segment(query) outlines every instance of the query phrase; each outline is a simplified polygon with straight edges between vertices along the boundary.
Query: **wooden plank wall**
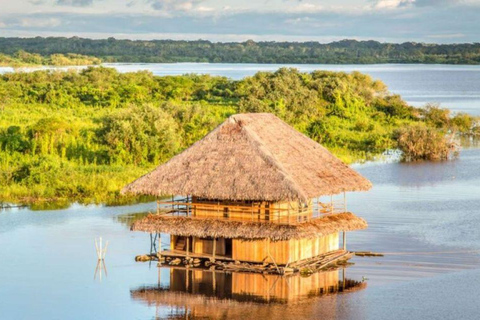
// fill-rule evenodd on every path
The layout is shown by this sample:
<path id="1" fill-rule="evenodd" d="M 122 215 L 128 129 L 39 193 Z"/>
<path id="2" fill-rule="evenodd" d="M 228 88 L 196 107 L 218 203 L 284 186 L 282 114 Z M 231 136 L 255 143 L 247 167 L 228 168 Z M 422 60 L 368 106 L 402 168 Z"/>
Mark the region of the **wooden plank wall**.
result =
<path id="1" fill-rule="evenodd" d="M 288 217 L 291 216 L 291 222 L 298 222 L 306 220 L 312 216 L 312 210 L 305 212 L 301 217 L 296 213 L 303 207 L 298 201 L 286 202 L 288 201 L 278 202 L 258 202 L 253 205 L 250 203 L 238 201 L 234 202 L 221 201 L 219 202 L 214 201 L 200 200 L 196 197 L 192 197 L 192 202 L 194 203 L 192 211 L 193 215 L 199 217 L 213 217 L 246 220 L 267 220 L 272 219 L 277 222 L 280 217 L 282 222 L 287 222 L 289 221 Z M 312 199 L 306 204 L 312 209 Z M 283 209 L 277 212 L 276 209 Z"/>
<path id="2" fill-rule="evenodd" d="M 213 239 L 206 239 L 195 237 L 193 237 L 193 253 L 199 253 L 212 254 L 213 252 Z M 225 240 L 224 238 L 217 238 L 216 249 L 216 254 L 219 255 L 225 255 L 226 251 Z"/>
<path id="3" fill-rule="evenodd" d="M 304 259 L 316 256 L 321 254 L 339 249 L 339 234 L 335 233 L 327 236 L 311 239 L 306 239 L 282 241 L 257 240 L 253 241 L 245 241 L 234 239 L 232 243 L 233 250 L 232 259 L 243 261 L 258 262 L 266 261 L 267 262 L 273 262 L 272 259 L 278 264 L 285 264 Z"/>

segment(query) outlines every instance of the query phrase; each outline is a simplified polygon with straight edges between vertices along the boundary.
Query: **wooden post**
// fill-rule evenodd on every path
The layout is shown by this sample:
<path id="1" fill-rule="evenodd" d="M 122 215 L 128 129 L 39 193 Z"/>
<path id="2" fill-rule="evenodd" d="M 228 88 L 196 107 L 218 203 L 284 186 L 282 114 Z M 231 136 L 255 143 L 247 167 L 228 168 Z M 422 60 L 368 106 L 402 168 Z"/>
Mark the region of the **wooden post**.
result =
<path id="1" fill-rule="evenodd" d="M 216 238 L 213 238 L 213 261 L 215 261 L 216 251 Z"/>
<path id="2" fill-rule="evenodd" d="M 187 243 L 186 244 L 186 256 L 188 259 L 189 255 L 189 251 L 190 241 L 190 237 L 187 236 L 186 239 Z"/>
<path id="3" fill-rule="evenodd" d="M 156 202 L 157 202 L 157 214 L 159 214 L 160 210 L 159 201 L 158 198 Z"/>
<path id="4" fill-rule="evenodd" d="M 158 233 L 158 251 L 159 253 L 162 252 L 161 245 L 161 233 Z"/>
<path id="5" fill-rule="evenodd" d="M 288 224 L 290 224 L 290 204 L 289 202 L 288 209 L 288 213 L 287 211 L 288 219 Z"/>
<path id="6" fill-rule="evenodd" d="M 253 222 L 253 202 L 252 200 L 251 209 L 251 219 Z"/>
<path id="7" fill-rule="evenodd" d="M 343 231 L 343 250 L 346 251 L 346 231 Z"/>
<path id="8" fill-rule="evenodd" d="M 335 212 L 334 211 L 333 200 L 333 195 L 331 195 L 331 204 L 330 202 L 331 208 L 331 213 Z"/>

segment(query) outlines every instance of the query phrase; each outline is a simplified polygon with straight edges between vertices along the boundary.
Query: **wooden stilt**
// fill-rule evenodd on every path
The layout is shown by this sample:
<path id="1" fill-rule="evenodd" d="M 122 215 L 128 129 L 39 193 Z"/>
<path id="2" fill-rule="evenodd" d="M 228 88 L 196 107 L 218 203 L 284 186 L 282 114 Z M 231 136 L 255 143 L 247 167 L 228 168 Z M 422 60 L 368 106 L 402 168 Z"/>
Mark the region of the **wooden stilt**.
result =
<path id="1" fill-rule="evenodd" d="M 186 256 L 188 260 L 189 257 L 189 252 L 190 248 L 189 250 L 190 242 L 190 237 L 186 237 L 186 242 L 187 240 L 186 247 Z"/>
<path id="2" fill-rule="evenodd" d="M 331 201 L 330 205 L 331 209 L 331 213 L 335 212 L 334 211 L 333 199 L 333 195 L 331 195 Z"/>
<path id="3" fill-rule="evenodd" d="M 216 251 L 216 238 L 214 238 L 213 241 L 213 261 L 215 261 Z"/>
<path id="4" fill-rule="evenodd" d="M 343 250 L 346 251 L 346 231 L 343 231 Z"/>

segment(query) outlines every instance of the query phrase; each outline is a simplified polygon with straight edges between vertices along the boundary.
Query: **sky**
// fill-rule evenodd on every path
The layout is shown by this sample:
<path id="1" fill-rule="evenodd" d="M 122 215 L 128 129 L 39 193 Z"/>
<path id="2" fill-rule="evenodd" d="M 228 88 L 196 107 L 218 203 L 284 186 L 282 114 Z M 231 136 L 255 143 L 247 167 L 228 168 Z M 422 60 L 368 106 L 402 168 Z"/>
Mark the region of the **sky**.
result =
<path id="1" fill-rule="evenodd" d="M 480 0 L 287 0 L 80 0 L 0 0 L 0 37 L 67 36 L 76 36 L 92 38 L 145 39 L 179 39 L 192 40 L 203 39 L 217 42 L 244 41 L 250 39 L 257 41 L 310 41 L 329 42 L 343 39 L 374 40 L 385 42 L 402 42 L 409 41 L 433 43 L 453 43 L 480 42 Z"/>

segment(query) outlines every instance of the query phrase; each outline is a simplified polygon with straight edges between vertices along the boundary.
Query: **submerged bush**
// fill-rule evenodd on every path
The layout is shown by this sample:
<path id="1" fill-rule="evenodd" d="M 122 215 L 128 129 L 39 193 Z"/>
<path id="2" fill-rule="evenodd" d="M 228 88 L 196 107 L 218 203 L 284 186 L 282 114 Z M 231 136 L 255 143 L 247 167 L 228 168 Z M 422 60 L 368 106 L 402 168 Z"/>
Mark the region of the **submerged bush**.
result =
<path id="1" fill-rule="evenodd" d="M 420 124 L 415 124 L 399 129 L 396 133 L 398 147 L 403 153 L 403 161 L 430 160 L 448 160 L 452 155 L 456 155 L 458 150 L 458 145 L 448 136 L 433 128 Z"/>

